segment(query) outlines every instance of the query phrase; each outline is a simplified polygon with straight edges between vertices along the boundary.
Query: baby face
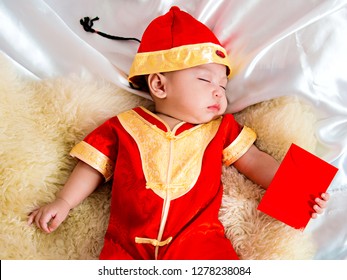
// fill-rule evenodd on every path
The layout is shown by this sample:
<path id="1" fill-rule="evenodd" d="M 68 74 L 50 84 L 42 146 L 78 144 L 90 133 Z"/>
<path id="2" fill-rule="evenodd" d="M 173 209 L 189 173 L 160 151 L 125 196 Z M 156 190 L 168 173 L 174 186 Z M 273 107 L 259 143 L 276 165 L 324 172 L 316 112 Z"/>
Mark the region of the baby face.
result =
<path id="1" fill-rule="evenodd" d="M 182 70 L 164 73 L 167 80 L 166 87 L 167 98 L 166 101 L 169 106 L 166 106 L 167 111 L 166 113 L 180 120 L 194 124 L 205 123 L 217 118 L 224 114 L 227 106 L 226 91 L 227 80 L 226 69 L 224 65 L 213 63 L 198 66 Z"/>

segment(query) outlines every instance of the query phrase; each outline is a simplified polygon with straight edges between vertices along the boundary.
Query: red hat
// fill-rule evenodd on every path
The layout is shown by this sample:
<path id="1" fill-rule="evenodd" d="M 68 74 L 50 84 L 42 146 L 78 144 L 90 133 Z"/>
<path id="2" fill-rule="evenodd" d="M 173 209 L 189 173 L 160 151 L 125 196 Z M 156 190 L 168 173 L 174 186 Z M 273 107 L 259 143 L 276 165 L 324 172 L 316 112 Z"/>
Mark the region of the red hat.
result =
<path id="1" fill-rule="evenodd" d="M 154 73 L 165 72 L 180 70 L 208 63 L 216 63 L 225 65 L 227 68 L 227 74 L 230 78 L 231 70 L 230 63 L 226 51 L 221 45 L 219 41 L 209 28 L 194 18 L 189 14 L 180 10 L 177 6 L 173 6 L 168 13 L 153 20 L 144 32 L 137 54 L 135 56 L 128 79 L 133 84 L 139 86 L 143 84 L 143 75 Z"/>

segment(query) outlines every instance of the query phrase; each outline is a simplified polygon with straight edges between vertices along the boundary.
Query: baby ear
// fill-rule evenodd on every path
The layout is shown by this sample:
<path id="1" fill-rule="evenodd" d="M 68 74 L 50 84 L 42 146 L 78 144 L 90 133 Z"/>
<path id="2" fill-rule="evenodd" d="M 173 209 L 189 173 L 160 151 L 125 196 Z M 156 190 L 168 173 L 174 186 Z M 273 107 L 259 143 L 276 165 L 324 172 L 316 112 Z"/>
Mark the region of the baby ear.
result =
<path id="1" fill-rule="evenodd" d="M 153 74 L 149 74 L 148 77 L 147 82 L 148 80 L 148 86 L 151 93 L 154 96 L 161 99 L 165 98 L 167 94 L 166 93 L 165 86 L 166 82 L 166 78 L 163 74 L 159 73 L 155 73 Z"/>

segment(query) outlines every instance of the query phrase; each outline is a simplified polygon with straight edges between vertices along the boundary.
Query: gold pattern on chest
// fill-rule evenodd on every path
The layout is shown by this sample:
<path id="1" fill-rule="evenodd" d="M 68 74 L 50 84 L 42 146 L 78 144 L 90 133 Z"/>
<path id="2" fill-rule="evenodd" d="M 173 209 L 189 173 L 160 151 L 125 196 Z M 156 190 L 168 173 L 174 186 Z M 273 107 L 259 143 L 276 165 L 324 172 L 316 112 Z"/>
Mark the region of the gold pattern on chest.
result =
<path id="1" fill-rule="evenodd" d="M 137 144 L 140 152 L 143 170 L 146 180 L 146 188 L 151 189 L 160 197 L 172 200 L 181 196 L 188 192 L 195 184 L 199 176 L 201 169 L 203 156 L 206 148 L 216 134 L 221 122 L 222 117 L 207 124 L 198 125 L 177 135 L 176 134 L 177 129 L 184 123 L 179 124 L 171 131 L 165 132 L 138 115 L 135 111 L 131 110 L 123 113 L 118 116 L 121 123 L 124 128 L 133 138 Z"/>

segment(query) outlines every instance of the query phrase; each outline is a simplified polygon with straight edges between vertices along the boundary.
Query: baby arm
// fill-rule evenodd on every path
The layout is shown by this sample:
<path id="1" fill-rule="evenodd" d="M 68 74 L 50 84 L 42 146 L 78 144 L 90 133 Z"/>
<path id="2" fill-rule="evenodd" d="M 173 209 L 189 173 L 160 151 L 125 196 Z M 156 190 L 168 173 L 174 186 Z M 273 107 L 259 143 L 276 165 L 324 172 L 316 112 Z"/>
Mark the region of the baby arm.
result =
<path id="1" fill-rule="evenodd" d="M 103 180 L 102 174 L 82 161 L 80 161 L 76 166 L 73 171 L 62 190 L 57 195 L 54 201 L 35 210 L 29 215 L 28 223 L 30 226 L 34 221 L 38 228 L 49 234 L 56 229 L 66 218 L 70 210 L 75 207 L 93 192 Z"/>
<path id="2" fill-rule="evenodd" d="M 252 145 L 248 151 L 240 158 L 234 163 L 235 168 L 244 175 L 255 183 L 261 186 L 262 188 L 267 189 L 273 178 L 276 172 L 279 167 L 279 163 L 272 157 L 268 154 L 259 150 L 255 145 Z"/>
<path id="3" fill-rule="evenodd" d="M 259 185 L 265 189 L 267 189 L 279 167 L 280 164 L 272 157 L 268 154 L 260 150 L 253 144 L 250 149 L 239 159 L 234 163 L 235 168 L 244 175 L 255 183 Z M 315 199 L 316 204 L 313 207 L 314 213 L 312 214 L 312 218 L 316 218 L 319 214 L 323 213 L 324 209 L 330 197 L 328 193 L 323 193 L 320 198 Z"/>

